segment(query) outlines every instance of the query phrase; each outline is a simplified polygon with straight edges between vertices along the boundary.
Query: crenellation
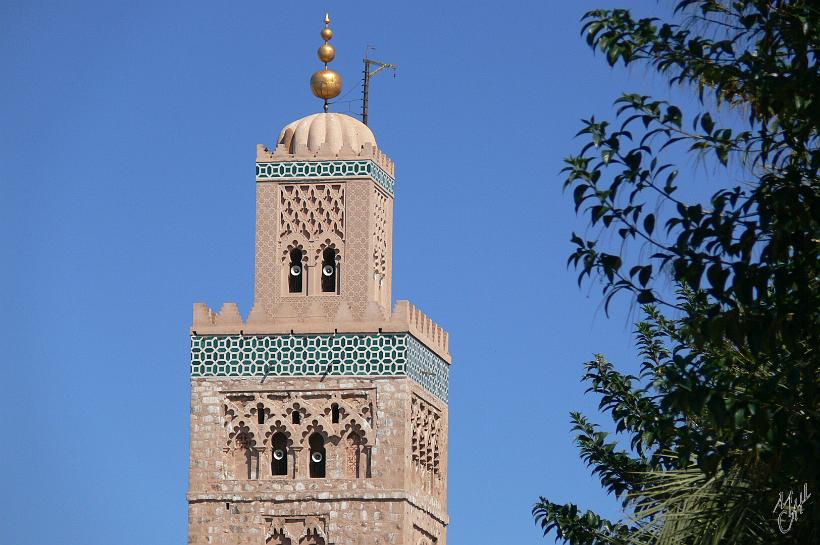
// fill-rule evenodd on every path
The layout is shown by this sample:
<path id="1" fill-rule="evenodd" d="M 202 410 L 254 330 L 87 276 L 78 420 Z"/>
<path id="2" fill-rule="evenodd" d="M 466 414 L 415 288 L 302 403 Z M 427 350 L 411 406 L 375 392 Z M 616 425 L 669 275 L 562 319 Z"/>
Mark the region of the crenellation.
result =
<path id="1" fill-rule="evenodd" d="M 344 302 L 340 307 L 348 310 L 344 313 L 340 311 L 336 315 L 346 319 L 332 320 L 322 319 L 320 302 L 311 302 L 304 308 L 302 322 L 295 318 L 285 319 L 285 315 L 299 314 L 290 301 L 284 301 L 275 307 L 273 312 L 282 319 L 276 320 L 256 321 L 261 314 L 256 313 L 257 306 L 253 307 L 246 321 L 243 320 L 235 303 L 225 303 L 218 314 L 203 303 L 194 303 L 193 323 L 190 329 L 191 335 L 226 335 L 240 333 L 247 335 L 275 334 L 370 333 L 389 333 L 408 332 L 449 363 L 452 359 L 449 353 L 449 335 L 445 330 L 408 301 L 401 300 L 396 302 L 393 312 L 387 317 L 379 315 L 369 320 L 360 320 L 350 319 L 349 308 Z M 278 314 L 276 309 L 282 309 Z"/>
<path id="2" fill-rule="evenodd" d="M 398 324 L 406 325 L 408 331 L 443 358 L 449 363 L 451 360 L 449 353 L 449 337 L 446 331 L 434 322 L 416 307 L 406 300 L 401 300 L 396 302 L 395 310 L 390 320 Z"/>

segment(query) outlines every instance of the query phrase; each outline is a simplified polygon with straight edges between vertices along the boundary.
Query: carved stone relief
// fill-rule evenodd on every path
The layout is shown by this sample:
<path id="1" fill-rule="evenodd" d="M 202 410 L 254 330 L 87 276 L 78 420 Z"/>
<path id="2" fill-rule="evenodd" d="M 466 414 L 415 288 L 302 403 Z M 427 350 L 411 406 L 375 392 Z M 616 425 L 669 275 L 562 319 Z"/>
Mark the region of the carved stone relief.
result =
<path id="1" fill-rule="evenodd" d="M 440 412 L 434 407 L 419 397 L 415 395 L 411 401 L 411 423 L 412 427 L 411 454 L 414 470 L 414 480 L 427 492 L 439 493 L 442 482 L 441 469 L 441 456 L 440 451 L 442 439 L 442 430 L 443 422 Z"/>
<path id="2" fill-rule="evenodd" d="M 265 545 L 333 545 L 327 535 L 327 522 L 324 516 L 270 516 L 265 518 Z"/>
<path id="3" fill-rule="evenodd" d="M 333 458 L 339 460 L 340 467 L 331 469 L 329 476 L 341 478 L 368 478 L 369 455 L 374 439 L 373 428 L 374 398 L 370 389 L 337 391 L 233 392 L 226 393 L 223 404 L 224 425 L 227 432 L 224 450 L 229 457 L 225 467 L 233 467 L 233 473 L 229 478 L 242 479 L 266 478 L 272 475 L 261 461 L 256 461 L 255 455 L 267 461 L 271 455 L 272 441 L 276 435 L 284 436 L 291 457 L 296 451 L 307 448 L 310 436 L 319 433 L 329 449 L 338 449 Z M 291 477 L 298 476 L 292 471 L 288 471 Z M 295 458 L 293 464 L 294 471 L 297 466 Z M 332 460 L 328 452 L 328 461 Z"/>
<path id="4" fill-rule="evenodd" d="M 288 242 L 290 238 L 294 237 L 310 241 L 320 239 L 329 235 L 344 241 L 345 218 L 344 213 L 344 184 L 289 184 L 280 186 L 279 219 L 279 233 L 280 241 Z"/>

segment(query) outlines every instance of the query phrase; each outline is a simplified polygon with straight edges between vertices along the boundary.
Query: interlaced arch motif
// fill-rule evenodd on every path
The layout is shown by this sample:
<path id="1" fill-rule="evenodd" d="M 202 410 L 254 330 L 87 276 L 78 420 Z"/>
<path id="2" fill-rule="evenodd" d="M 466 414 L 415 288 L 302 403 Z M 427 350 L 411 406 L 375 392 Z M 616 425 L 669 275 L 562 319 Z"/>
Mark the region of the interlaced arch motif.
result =
<path id="1" fill-rule="evenodd" d="M 290 261 L 293 250 L 299 250 L 302 254 L 302 262 L 307 264 L 310 256 L 308 252 L 304 250 L 308 245 L 307 240 L 296 240 L 295 238 L 284 245 L 281 254 L 282 263 Z"/>
<path id="2" fill-rule="evenodd" d="M 431 405 L 415 395 L 411 402 L 411 421 L 412 425 L 411 448 L 411 456 L 416 472 L 417 478 L 421 479 L 421 485 L 432 490 L 438 486 L 441 475 L 441 458 L 440 453 L 443 422 L 440 413 Z"/>
<path id="3" fill-rule="evenodd" d="M 251 478 L 253 473 L 254 449 L 256 445 L 255 434 L 244 421 L 239 421 L 232 429 L 228 435 L 228 445 L 224 452 L 227 453 L 226 468 L 229 473 L 232 472 L 235 478 Z"/>
<path id="4" fill-rule="evenodd" d="M 246 425 L 244 421 L 240 421 L 238 425 L 234 426 L 228 437 L 228 446 L 235 448 L 251 448 L 256 445 L 253 431 Z"/>
<path id="5" fill-rule="evenodd" d="M 338 436 L 332 435 L 332 427 L 327 428 L 320 423 L 318 419 L 314 419 L 305 425 L 301 433 L 301 444 L 307 444 L 309 437 L 315 433 L 320 435 L 325 442 L 331 442 L 334 438 L 338 440 Z M 322 418 L 323 422 L 326 419 Z"/>
<path id="6" fill-rule="evenodd" d="M 329 248 L 335 250 L 335 259 L 337 264 L 342 260 L 343 254 L 343 245 L 341 239 L 335 236 L 333 237 L 325 238 L 315 249 L 313 255 L 313 263 L 321 263 L 324 251 Z"/>
<path id="7" fill-rule="evenodd" d="M 285 414 L 290 421 L 293 422 L 293 412 L 299 413 L 300 417 L 300 421 L 304 421 L 307 418 L 314 414 L 315 410 L 308 405 L 302 403 L 296 402 L 289 406 L 285 410 Z"/>
<path id="8" fill-rule="evenodd" d="M 277 433 L 281 433 L 286 437 L 288 447 L 293 446 L 294 442 L 292 433 L 289 427 L 281 420 L 278 419 L 267 425 L 264 433 L 263 442 L 264 446 L 270 445 L 271 440 Z"/>
<path id="9" fill-rule="evenodd" d="M 327 545 L 329 540 L 326 530 L 326 520 L 321 516 L 276 516 L 267 518 L 268 526 L 266 530 L 266 545 Z"/>
<path id="10" fill-rule="evenodd" d="M 275 529 L 271 530 L 267 537 L 265 544 L 268 545 L 293 545 L 293 540 L 286 535 L 284 527 L 280 529 Z"/>
<path id="11" fill-rule="evenodd" d="M 280 434 L 284 436 L 287 448 L 301 447 L 303 453 L 308 451 L 310 437 L 314 434 L 319 434 L 328 448 L 341 450 L 333 458 L 334 467 L 348 478 L 366 477 L 370 475 L 369 466 L 370 447 L 374 438 L 372 423 L 374 411 L 369 389 L 352 392 L 259 392 L 231 392 L 226 394 L 223 406 L 224 423 L 227 434 L 224 450 L 233 460 L 236 476 L 244 475 L 245 471 L 240 469 L 244 462 L 248 466 L 247 475 L 269 475 L 270 455 L 274 438 Z M 293 419 L 293 413 L 298 413 L 299 419 Z"/>
<path id="12" fill-rule="evenodd" d="M 363 444 L 367 443 L 367 435 L 366 431 L 358 421 L 354 417 L 348 420 L 340 434 L 341 437 L 346 438 L 354 435 L 356 440 L 359 444 Z"/>

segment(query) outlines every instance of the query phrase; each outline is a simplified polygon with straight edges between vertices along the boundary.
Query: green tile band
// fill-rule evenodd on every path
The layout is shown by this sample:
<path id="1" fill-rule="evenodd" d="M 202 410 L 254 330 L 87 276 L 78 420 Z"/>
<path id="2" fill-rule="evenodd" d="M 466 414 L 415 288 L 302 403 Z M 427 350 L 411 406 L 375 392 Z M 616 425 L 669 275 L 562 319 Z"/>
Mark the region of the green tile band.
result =
<path id="1" fill-rule="evenodd" d="M 260 376 L 408 376 L 445 402 L 448 398 L 449 366 L 423 344 L 407 333 L 393 334 L 359 334 L 269 335 L 251 336 L 235 335 L 191 336 L 191 377 Z"/>
<path id="2" fill-rule="evenodd" d="M 353 176 L 358 177 L 369 176 L 381 186 L 387 192 L 392 195 L 394 191 L 395 180 L 371 160 L 353 160 L 351 161 L 312 161 L 292 162 L 256 163 L 256 178 L 262 180 L 276 180 L 292 178 L 340 178 Z"/>

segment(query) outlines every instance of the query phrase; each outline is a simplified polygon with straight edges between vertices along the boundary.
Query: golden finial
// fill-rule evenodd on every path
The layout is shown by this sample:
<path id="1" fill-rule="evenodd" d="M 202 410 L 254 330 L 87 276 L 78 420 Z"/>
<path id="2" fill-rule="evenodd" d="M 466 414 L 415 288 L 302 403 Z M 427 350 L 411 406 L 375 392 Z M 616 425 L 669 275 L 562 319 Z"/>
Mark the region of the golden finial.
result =
<path id="1" fill-rule="evenodd" d="M 336 97 L 340 94 L 342 87 L 342 78 L 337 72 L 328 68 L 328 63 L 334 60 L 336 54 L 335 49 L 329 42 L 333 36 L 333 31 L 329 28 L 330 20 L 329 14 L 326 14 L 324 19 L 325 27 L 320 34 L 325 43 L 319 47 L 317 54 L 319 58 L 324 64 L 324 69 L 317 71 L 312 75 L 310 83 L 312 92 L 315 96 L 324 100 L 324 111 L 328 112 L 328 100 Z"/>

